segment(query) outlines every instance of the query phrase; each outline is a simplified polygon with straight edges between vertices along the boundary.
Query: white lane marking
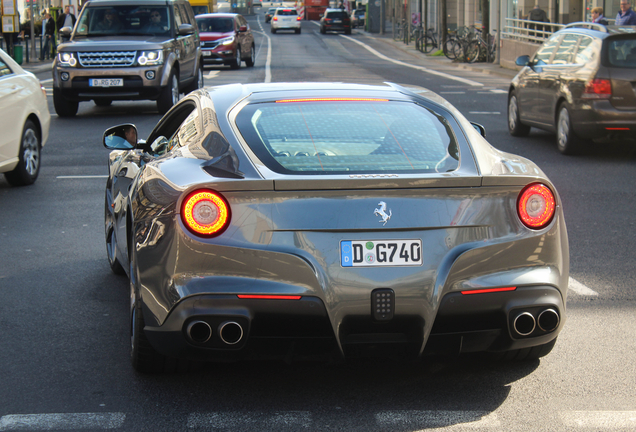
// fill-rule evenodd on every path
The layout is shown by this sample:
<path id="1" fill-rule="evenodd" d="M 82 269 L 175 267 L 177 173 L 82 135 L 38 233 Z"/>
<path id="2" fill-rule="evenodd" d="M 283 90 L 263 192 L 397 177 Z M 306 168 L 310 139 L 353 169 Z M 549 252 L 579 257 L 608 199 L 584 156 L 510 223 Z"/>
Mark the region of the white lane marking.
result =
<path id="1" fill-rule="evenodd" d="M 265 71 L 265 78 L 264 83 L 271 83 L 271 67 L 272 51 L 271 38 L 266 34 L 261 22 L 258 18 L 258 23 L 260 28 L 264 35 L 267 39 L 268 45 L 268 51 L 266 60 Z"/>
<path id="2" fill-rule="evenodd" d="M 439 92 L 439 94 L 466 94 L 466 92 L 464 91 L 448 91 L 444 92 Z"/>
<path id="3" fill-rule="evenodd" d="M 412 428 L 427 427 L 448 427 L 456 425 L 466 428 L 501 427 L 501 423 L 495 413 L 490 413 L 486 411 L 431 411 L 408 410 L 404 411 L 390 411 L 380 412 L 375 415 L 377 423 L 384 426 L 408 424 Z"/>
<path id="4" fill-rule="evenodd" d="M 230 413 L 217 412 L 207 413 L 192 413 L 188 415 L 187 428 L 200 428 L 233 429 L 255 424 L 265 424 L 276 427 L 277 426 L 309 428 L 312 421 L 311 412 L 307 411 L 283 411 L 285 412 L 267 413 L 250 413 L 238 412 Z"/>
<path id="5" fill-rule="evenodd" d="M 469 114 L 484 115 L 497 115 L 502 114 L 499 112 L 487 112 L 473 111 L 469 111 Z"/>
<path id="6" fill-rule="evenodd" d="M 584 296 L 598 296 L 599 294 L 595 291 L 589 288 L 571 277 L 569 279 L 568 288 L 578 294 Z"/>
<path id="7" fill-rule="evenodd" d="M 339 34 L 339 36 L 351 41 L 363 47 L 376 56 L 386 61 L 402 66 L 419 70 L 426 73 L 461 82 L 473 86 L 484 86 L 484 84 L 471 80 L 436 71 L 425 67 L 414 65 L 389 58 L 367 45 L 349 36 Z M 313 22 L 318 25 L 320 24 Z"/>
<path id="8" fill-rule="evenodd" d="M 124 413 L 116 412 L 114 413 L 67 413 L 33 414 L 6 415 L 0 418 L 0 431 L 66 430 L 79 429 L 113 429 L 121 427 L 125 420 L 126 415 Z"/>
<path id="9" fill-rule="evenodd" d="M 571 412 L 560 412 L 561 418 L 565 426 L 584 428 L 591 428 L 595 430 L 604 429 L 614 430 L 619 429 L 634 430 L 636 427 L 636 411 L 573 411 Z"/>
<path id="10" fill-rule="evenodd" d="M 494 89 L 490 90 L 490 92 L 500 94 L 507 94 L 508 92 L 508 91 L 500 89 Z"/>
<path id="11" fill-rule="evenodd" d="M 40 80 L 41 83 L 46 83 L 53 82 L 53 79 L 51 78 L 43 80 Z"/>
<path id="12" fill-rule="evenodd" d="M 204 78 L 212 79 L 216 77 L 220 72 L 220 71 L 216 70 L 218 71 L 210 71 L 206 76 L 205 74 Z"/>
<path id="13" fill-rule="evenodd" d="M 67 176 L 56 176 L 57 179 L 83 179 L 102 178 L 108 178 L 108 175 L 69 175 Z"/>

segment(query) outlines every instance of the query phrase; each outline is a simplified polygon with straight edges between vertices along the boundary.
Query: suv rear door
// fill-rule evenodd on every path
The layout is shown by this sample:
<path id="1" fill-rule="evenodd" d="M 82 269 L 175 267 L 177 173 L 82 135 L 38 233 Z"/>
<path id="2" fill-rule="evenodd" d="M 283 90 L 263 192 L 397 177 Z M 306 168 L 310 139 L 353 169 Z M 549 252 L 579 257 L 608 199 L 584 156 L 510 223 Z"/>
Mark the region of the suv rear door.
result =
<path id="1" fill-rule="evenodd" d="M 605 53 L 604 62 L 607 66 L 612 88 L 612 94 L 611 103 L 616 109 L 623 110 L 632 110 L 636 109 L 636 34 L 631 34 L 612 37 L 605 38 Z"/>

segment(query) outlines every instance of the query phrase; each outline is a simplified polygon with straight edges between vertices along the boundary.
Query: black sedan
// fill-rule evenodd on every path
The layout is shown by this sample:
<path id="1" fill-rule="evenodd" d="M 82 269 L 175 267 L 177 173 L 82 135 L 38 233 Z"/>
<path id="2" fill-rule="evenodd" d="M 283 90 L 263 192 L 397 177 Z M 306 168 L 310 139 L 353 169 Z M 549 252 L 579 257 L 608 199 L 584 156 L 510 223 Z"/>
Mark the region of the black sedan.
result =
<path id="1" fill-rule="evenodd" d="M 133 124 L 112 127 L 104 133 L 103 142 L 110 151 L 105 200 L 106 253 L 113 272 L 129 276 L 132 364 L 138 371 L 157 372 L 183 367 L 189 362 L 233 360 L 275 355 L 288 359 L 309 356 L 332 358 L 401 355 L 411 359 L 446 350 L 455 353 L 489 351 L 508 358 L 536 359 L 550 352 L 565 322 L 569 264 L 568 241 L 560 198 L 550 180 L 529 160 L 496 150 L 484 138 L 484 128 L 467 121 L 453 106 L 429 90 L 388 84 L 375 86 L 335 83 L 273 83 L 212 87 L 190 93 L 161 119 L 146 140 L 138 141 Z"/>

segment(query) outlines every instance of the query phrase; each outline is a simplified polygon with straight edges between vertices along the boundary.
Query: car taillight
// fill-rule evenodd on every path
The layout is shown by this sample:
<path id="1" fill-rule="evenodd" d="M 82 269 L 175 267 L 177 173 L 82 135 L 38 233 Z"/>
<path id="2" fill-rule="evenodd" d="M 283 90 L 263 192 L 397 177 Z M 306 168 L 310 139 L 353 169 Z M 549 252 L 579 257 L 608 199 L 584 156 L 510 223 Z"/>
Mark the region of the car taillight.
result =
<path id="1" fill-rule="evenodd" d="M 327 22 L 331 22 L 333 20 L 329 18 L 325 18 L 326 23 Z"/>
<path id="2" fill-rule="evenodd" d="M 523 224 L 529 228 L 534 229 L 542 229 L 550 223 L 555 213 L 556 207 L 555 199 L 551 190 L 545 184 L 535 183 L 527 186 L 520 192 L 517 204 L 517 209 L 519 217 Z"/>
<path id="3" fill-rule="evenodd" d="M 215 236 L 221 234 L 229 224 L 230 218 L 230 211 L 229 206 L 223 197 L 219 194 L 213 191 L 205 189 L 201 189 L 190 193 L 184 201 L 181 210 L 181 218 L 186 227 L 195 234 L 206 236 Z"/>
<path id="4" fill-rule="evenodd" d="M 594 79 L 587 84 L 583 93 L 581 97 L 585 99 L 608 99 L 611 97 L 612 93 L 611 81 L 607 79 Z"/>
<path id="5" fill-rule="evenodd" d="M 298 16 L 297 19 L 297 21 L 301 21 L 301 16 Z"/>
<path id="6" fill-rule="evenodd" d="M 272 20 L 274 21 L 278 21 L 278 17 L 273 17 Z"/>

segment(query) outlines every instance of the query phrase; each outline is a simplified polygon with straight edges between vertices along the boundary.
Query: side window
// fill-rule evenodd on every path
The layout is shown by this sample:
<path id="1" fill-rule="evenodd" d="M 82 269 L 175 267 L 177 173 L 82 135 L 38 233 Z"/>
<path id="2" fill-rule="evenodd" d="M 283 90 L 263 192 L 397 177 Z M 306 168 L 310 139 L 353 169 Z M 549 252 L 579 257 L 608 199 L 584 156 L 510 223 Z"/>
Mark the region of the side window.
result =
<path id="1" fill-rule="evenodd" d="M 175 26 L 178 30 L 179 27 L 183 22 L 180 11 L 177 4 L 174 5 L 174 10 Z"/>
<path id="2" fill-rule="evenodd" d="M 574 62 L 576 64 L 586 64 L 595 60 L 595 44 L 593 44 L 594 38 L 587 36 L 582 36 Z"/>
<path id="3" fill-rule="evenodd" d="M 195 138 L 201 133 L 200 120 L 195 102 L 182 103 L 181 108 L 174 112 L 168 117 L 163 118 L 149 136 L 147 142 L 154 155 L 162 155 L 176 147 L 179 147 L 188 143 Z"/>
<path id="4" fill-rule="evenodd" d="M 570 64 L 573 62 L 573 58 L 579 39 L 579 35 L 573 34 L 566 34 L 562 40 L 555 54 L 551 64 L 556 65 L 561 65 Z"/>
<path id="5" fill-rule="evenodd" d="M 534 64 L 548 64 L 558 44 L 561 35 L 554 35 L 547 41 L 544 44 L 535 54 L 534 59 Z"/>
<path id="6" fill-rule="evenodd" d="M 185 5 L 179 5 L 179 9 L 181 14 L 182 23 L 186 24 L 190 24 L 194 25 L 194 21 L 190 22 L 190 17 L 189 17 L 185 8 Z"/>
<path id="7" fill-rule="evenodd" d="M 189 19 L 189 21 L 195 28 L 196 26 L 196 21 L 194 12 L 192 8 L 189 3 L 185 3 L 184 6 L 187 15 Z"/>
<path id="8" fill-rule="evenodd" d="M 13 74 L 12 70 L 9 67 L 9 66 L 4 63 L 0 57 L 0 77 L 1 77 Z"/>

